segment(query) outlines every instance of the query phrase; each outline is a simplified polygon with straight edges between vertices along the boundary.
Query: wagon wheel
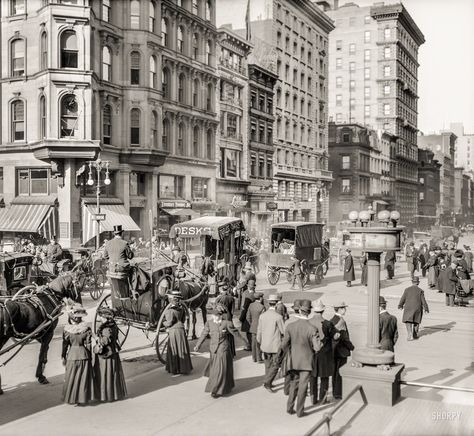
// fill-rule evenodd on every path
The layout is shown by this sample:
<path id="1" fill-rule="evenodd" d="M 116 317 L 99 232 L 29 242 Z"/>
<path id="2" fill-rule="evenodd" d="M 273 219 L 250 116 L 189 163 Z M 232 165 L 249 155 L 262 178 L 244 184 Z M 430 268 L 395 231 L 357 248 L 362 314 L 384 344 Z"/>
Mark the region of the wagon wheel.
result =
<path id="1" fill-rule="evenodd" d="M 99 328 L 102 322 L 99 318 L 99 312 L 101 308 L 108 308 L 112 309 L 112 298 L 111 294 L 106 294 L 101 298 L 97 307 L 96 312 L 94 317 L 93 328 L 94 333 L 97 334 Z M 126 320 L 118 318 L 114 318 L 118 328 L 118 336 L 117 341 L 121 349 L 127 338 L 130 329 L 130 325 Z"/>
<path id="2" fill-rule="evenodd" d="M 322 282 L 324 275 L 323 268 L 323 264 L 319 264 L 315 269 L 315 280 L 316 284 L 320 284 Z"/>
<path id="3" fill-rule="evenodd" d="M 93 277 L 89 279 L 89 292 L 93 300 L 98 300 L 102 295 L 104 291 L 106 283 L 106 278 L 104 272 L 100 269 L 94 271 Z"/>
<path id="4" fill-rule="evenodd" d="M 328 272 L 329 268 L 329 260 L 330 260 L 328 257 L 322 265 L 323 270 L 323 274 L 325 277 Z"/>
<path id="5" fill-rule="evenodd" d="M 170 306 L 170 302 L 168 304 L 161 314 L 160 318 L 158 322 L 156 339 L 155 340 L 155 347 L 158 359 L 165 365 L 167 361 L 167 353 L 169 334 L 168 330 L 164 327 L 163 323 L 165 318 L 165 314 L 167 310 Z M 189 314 L 189 310 L 186 304 L 184 302 L 180 303 L 183 305 L 186 311 L 185 331 L 187 336 L 189 329 L 190 318 Z"/>
<path id="6" fill-rule="evenodd" d="M 88 286 L 87 279 L 86 275 L 83 273 L 76 275 L 75 283 L 76 289 L 79 294 L 82 293 L 85 287 Z"/>
<path id="7" fill-rule="evenodd" d="M 303 274 L 303 280 L 302 278 L 303 283 L 303 287 L 307 285 L 310 280 L 310 270 L 306 270 Z"/>
<path id="8" fill-rule="evenodd" d="M 267 278 L 269 283 L 274 286 L 275 285 L 277 284 L 280 278 L 280 271 L 277 269 L 273 267 L 269 266 L 267 266 Z"/>
<path id="9" fill-rule="evenodd" d="M 12 300 L 16 300 L 18 297 L 22 296 L 26 296 L 31 294 L 32 292 L 33 291 L 37 289 L 37 286 L 35 285 L 29 285 L 20 289 L 13 295 Z"/>

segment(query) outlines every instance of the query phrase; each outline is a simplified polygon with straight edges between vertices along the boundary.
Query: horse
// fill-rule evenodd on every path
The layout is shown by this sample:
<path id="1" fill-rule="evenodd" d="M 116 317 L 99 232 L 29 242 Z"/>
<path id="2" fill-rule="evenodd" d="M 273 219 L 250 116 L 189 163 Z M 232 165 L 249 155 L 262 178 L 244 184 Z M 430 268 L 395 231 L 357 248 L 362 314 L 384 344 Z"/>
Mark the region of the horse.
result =
<path id="1" fill-rule="evenodd" d="M 61 310 L 65 301 L 81 302 L 81 297 L 75 286 L 76 273 L 70 272 L 55 279 L 47 285 L 39 287 L 30 294 L 18 299 L 9 299 L 0 304 L 0 351 L 10 338 L 21 339 L 33 333 L 49 319 L 50 323 L 41 329 L 28 340 L 37 340 L 41 345 L 35 376 L 40 384 L 48 384 L 49 382 L 43 373 L 47 360 L 47 354 L 58 320 Z M 4 394 L 1 388 L 1 376 L 0 379 L 0 394 Z"/>

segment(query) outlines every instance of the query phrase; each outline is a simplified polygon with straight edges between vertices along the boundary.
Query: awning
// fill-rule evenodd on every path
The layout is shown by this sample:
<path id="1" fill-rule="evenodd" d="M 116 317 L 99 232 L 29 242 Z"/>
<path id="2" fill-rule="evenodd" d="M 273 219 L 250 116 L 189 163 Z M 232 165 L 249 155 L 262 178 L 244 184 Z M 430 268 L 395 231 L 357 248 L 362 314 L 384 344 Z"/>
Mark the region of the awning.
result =
<path id="1" fill-rule="evenodd" d="M 160 207 L 160 211 L 162 211 L 169 215 L 173 216 L 186 217 L 198 217 L 201 215 L 189 208 L 166 209 L 161 208 Z"/>
<path id="2" fill-rule="evenodd" d="M 49 204 L 12 204 L 10 208 L 2 210 L 0 217 L 0 231 L 5 232 L 34 233 L 38 233 L 47 239 L 56 234 L 57 226 L 56 209 Z"/>
<path id="3" fill-rule="evenodd" d="M 205 216 L 181 223 L 173 225 L 170 231 L 170 238 L 174 238 L 178 236 L 181 238 L 194 238 L 202 236 L 210 236 L 214 239 L 222 239 L 233 232 L 245 230 L 242 220 L 238 218 L 232 217 Z"/>
<path id="4" fill-rule="evenodd" d="M 113 231 L 113 227 L 116 225 L 122 225 L 123 231 L 140 231 L 140 228 L 134 221 L 127 212 L 123 204 L 101 204 L 100 210 L 101 214 L 105 214 L 105 220 L 100 222 L 100 229 L 101 233 L 107 231 Z M 96 221 L 94 217 L 96 213 L 96 206 L 87 204 L 83 206 L 82 222 L 83 224 L 83 233 L 82 237 L 83 243 L 86 243 L 97 235 Z"/>
<path id="5" fill-rule="evenodd" d="M 383 205 L 388 205 L 389 203 L 383 200 L 375 200 L 372 202 Z"/>
<path id="6" fill-rule="evenodd" d="M 252 211 L 252 214 L 259 215 L 272 215 L 275 213 L 272 211 Z"/>

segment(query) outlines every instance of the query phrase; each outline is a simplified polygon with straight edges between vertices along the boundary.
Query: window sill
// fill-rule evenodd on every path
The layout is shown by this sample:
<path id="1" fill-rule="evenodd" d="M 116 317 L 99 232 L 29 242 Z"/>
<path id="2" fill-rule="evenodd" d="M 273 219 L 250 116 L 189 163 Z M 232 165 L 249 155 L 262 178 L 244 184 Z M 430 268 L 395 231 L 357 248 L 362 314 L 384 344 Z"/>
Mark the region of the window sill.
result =
<path id="1" fill-rule="evenodd" d="M 6 17 L 6 20 L 9 22 L 15 21 L 26 20 L 27 16 L 26 12 L 21 14 L 11 15 Z"/>

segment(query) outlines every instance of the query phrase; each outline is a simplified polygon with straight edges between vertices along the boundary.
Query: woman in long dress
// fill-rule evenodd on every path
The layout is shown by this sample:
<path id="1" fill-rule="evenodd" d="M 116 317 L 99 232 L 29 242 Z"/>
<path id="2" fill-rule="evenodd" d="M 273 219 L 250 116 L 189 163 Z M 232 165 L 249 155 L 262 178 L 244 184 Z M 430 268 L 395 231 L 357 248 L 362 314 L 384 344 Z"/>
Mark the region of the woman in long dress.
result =
<path id="1" fill-rule="evenodd" d="M 166 310 L 164 315 L 165 319 L 163 324 L 168 330 L 169 335 L 168 340 L 166 360 L 166 370 L 172 374 L 189 374 L 193 368 L 191 361 L 189 345 L 185 330 L 186 310 L 180 303 L 182 296 L 179 291 L 173 291 L 170 295 L 170 299 L 171 305 Z"/>
<path id="2" fill-rule="evenodd" d="M 109 402 L 121 400 L 127 396 L 127 391 L 123 371 L 119 354 L 120 349 L 120 345 L 118 341 L 118 328 L 113 318 L 114 314 L 114 310 L 107 308 L 101 308 L 98 315 L 104 320 L 97 331 L 97 343 L 94 349 L 96 356 L 94 368 L 97 386 L 97 396 L 100 401 L 105 402 Z"/>
<path id="3" fill-rule="evenodd" d="M 66 367 L 65 379 L 63 387 L 62 401 L 69 404 L 86 404 L 95 400 L 94 380 L 91 356 L 91 344 L 92 332 L 90 328 L 82 319 L 88 314 L 81 304 L 74 304 L 71 309 L 69 314 L 70 324 L 66 325 L 63 333 L 62 356 L 63 365 Z"/>
<path id="4" fill-rule="evenodd" d="M 193 350 L 197 352 L 209 334 L 210 336 L 210 358 L 205 370 L 205 375 L 209 377 L 208 381 L 206 385 L 205 392 L 210 392 L 212 397 L 216 398 L 231 392 L 235 385 L 233 371 L 233 359 L 230 336 L 238 336 L 248 345 L 247 339 L 239 333 L 232 322 L 224 318 L 227 309 L 221 305 L 217 305 L 212 320 L 207 321 L 200 338 Z"/>

